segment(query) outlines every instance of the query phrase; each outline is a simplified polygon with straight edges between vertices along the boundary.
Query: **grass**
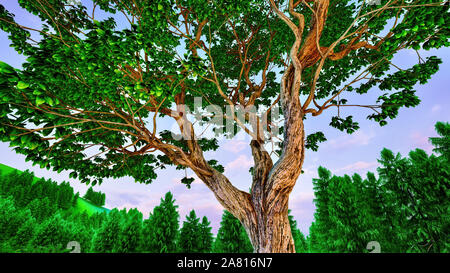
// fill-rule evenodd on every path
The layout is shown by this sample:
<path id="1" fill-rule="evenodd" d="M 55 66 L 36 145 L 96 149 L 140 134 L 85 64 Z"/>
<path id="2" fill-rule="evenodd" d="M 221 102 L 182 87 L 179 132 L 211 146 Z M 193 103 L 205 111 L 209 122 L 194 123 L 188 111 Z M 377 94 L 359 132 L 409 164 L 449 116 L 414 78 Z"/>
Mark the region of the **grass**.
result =
<path id="1" fill-rule="evenodd" d="M 106 208 L 97 206 L 92 203 L 91 202 L 80 197 L 81 198 L 78 198 L 76 206 L 73 208 L 74 212 L 80 212 L 87 211 L 85 212 L 89 215 L 95 214 L 93 213 L 109 212 L 110 210 Z M 24 172 L 14 168 L 0 163 L 0 171 L 2 175 L 10 173 L 14 171 L 21 173 Z M 38 181 L 41 178 L 35 177 L 34 182 Z"/>

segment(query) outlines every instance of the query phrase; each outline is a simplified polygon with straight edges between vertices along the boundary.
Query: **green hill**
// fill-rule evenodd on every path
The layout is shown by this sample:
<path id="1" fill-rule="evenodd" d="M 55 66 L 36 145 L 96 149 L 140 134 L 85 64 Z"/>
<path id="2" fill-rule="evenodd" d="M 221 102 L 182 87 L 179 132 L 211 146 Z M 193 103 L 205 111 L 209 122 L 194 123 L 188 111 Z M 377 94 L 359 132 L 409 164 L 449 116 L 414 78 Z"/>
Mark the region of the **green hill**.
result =
<path id="1" fill-rule="evenodd" d="M 73 208 L 75 212 L 76 211 L 80 212 L 85 211 L 90 215 L 94 213 L 109 212 L 110 210 L 108 209 L 103 207 L 99 207 L 93 204 L 89 201 L 82 198 L 78 198 L 76 206 Z M 24 172 L 14 168 L 0 163 L 0 169 L 1 173 L 6 174 L 15 171 L 16 171 L 20 173 Z M 35 177 L 34 181 L 37 181 L 41 178 Z"/>

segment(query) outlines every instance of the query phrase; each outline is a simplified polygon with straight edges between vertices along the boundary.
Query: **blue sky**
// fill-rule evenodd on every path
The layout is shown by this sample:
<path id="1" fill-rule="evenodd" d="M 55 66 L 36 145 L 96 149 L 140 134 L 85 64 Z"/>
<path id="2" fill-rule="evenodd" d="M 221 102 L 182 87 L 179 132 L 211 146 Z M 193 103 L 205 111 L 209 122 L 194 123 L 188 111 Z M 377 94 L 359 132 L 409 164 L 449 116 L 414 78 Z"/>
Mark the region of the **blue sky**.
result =
<path id="1" fill-rule="evenodd" d="M 430 153 L 432 148 L 428 141 L 428 137 L 436 136 L 433 125 L 438 121 L 450 121 L 450 48 L 421 52 L 421 57 L 436 55 L 443 60 L 439 72 L 425 85 L 418 85 L 415 90 L 422 101 L 420 105 L 414 108 L 400 109 L 398 117 L 382 127 L 371 121 L 366 120 L 366 116 L 370 113 L 368 109 L 346 107 L 340 112 L 344 115 L 353 115 L 360 124 L 360 130 L 350 136 L 328 126 L 335 109 L 331 109 L 318 117 L 308 118 L 305 122 L 305 129 L 307 133 L 323 131 L 328 140 L 320 146 L 318 152 L 307 151 L 303 168 L 305 173 L 301 175 L 290 197 L 289 206 L 302 232 L 307 234 L 314 212 L 312 178 L 316 177 L 318 165 L 326 167 L 338 175 L 358 173 L 364 176 L 369 171 L 375 172 L 378 165 L 377 159 L 381 150 L 385 147 L 405 155 L 412 149 L 421 148 Z M 107 180 L 101 185 L 93 188 L 106 193 L 106 208 L 138 208 L 147 217 L 149 213 L 167 191 L 171 191 L 174 195 L 181 215 L 180 222 L 184 220 L 187 213 L 194 208 L 199 216 L 205 215 L 211 220 L 214 234 L 217 231 L 223 209 L 208 188 L 197 179 L 190 190 L 180 183 L 185 171 L 176 171 L 173 167 L 158 172 L 158 178 L 150 185 L 136 184 L 131 177 L 114 180 Z M 233 184 L 243 190 L 248 190 L 251 184 L 251 178 L 248 170 L 253 164 L 249 146 L 250 138 L 244 136 L 231 140 L 220 140 L 221 147 L 217 151 L 206 153 L 207 159 L 217 159 L 226 169 L 225 173 Z M 56 173 L 34 166 L 29 162 L 25 162 L 25 156 L 14 153 L 7 143 L 0 142 L 0 162 L 21 170 L 30 169 L 39 177 L 51 178 L 56 181 L 69 181 L 73 188 L 83 195 L 88 187 L 68 177 L 69 172 Z M 0 30 L 0 60 L 20 69 L 23 58 L 11 48 L 6 34 Z M 39 20 L 20 8 L 15 0 L 0 0 L 0 4 L 16 15 L 16 21 L 29 27 L 39 25 Z M 411 50 L 403 50 L 392 61 L 401 68 L 408 68 L 417 63 L 417 54 Z M 376 97 L 382 94 L 381 90 L 374 89 L 366 96 L 345 95 L 350 103 L 375 102 Z M 89 5 L 89 1 L 83 1 L 83 4 Z M 188 171 L 188 176 L 192 175 L 192 171 Z M 172 124 L 163 125 L 170 128 Z"/>

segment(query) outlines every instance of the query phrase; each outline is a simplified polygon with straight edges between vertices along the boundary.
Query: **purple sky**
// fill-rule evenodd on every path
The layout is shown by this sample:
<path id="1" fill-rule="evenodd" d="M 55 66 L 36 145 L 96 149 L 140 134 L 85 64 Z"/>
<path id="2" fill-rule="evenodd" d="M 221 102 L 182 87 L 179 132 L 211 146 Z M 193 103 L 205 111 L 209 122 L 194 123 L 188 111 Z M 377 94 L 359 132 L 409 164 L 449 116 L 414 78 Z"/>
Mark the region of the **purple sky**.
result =
<path id="1" fill-rule="evenodd" d="M 351 174 L 358 171 L 364 178 L 367 171 L 375 172 L 378 165 L 379 152 L 385 147 L 405 155 L 412 149 L 421 148 L 430 153 L 432 148 L 428 141 L 428 137 L 435 136 L 434 125 L 437 121 L 450 121 L 450 96 L 449 92 L 450 80 L 450 48 L 437 50 L 420 52 L 422 57 L 436 55 L 443 60 L 440 71 L 425 85 L 417 85 L 417 94 L 423 102 L 415 108 L 401 109 L 397 118 L 382 128 L 372 121 L 365 120 L 370 110 L 350 107 L 341 110 L 341 115 L 353 115 L 360 124 L 361 129 L 352 135 L 348 135 L 328 126 L 335 109 L 331 109 L 318 117 L 308 118 L 305 122 L 305 129 L 307 133 L 323 131 L 328 140 L 320 146 L 318 152 L 307 151 L 303 167 L 305 173 L 301 175 L 290 197 L 289 206 L 303 233 L 308 234 L 309 225 L 313 219 L 314 207 L 313 201 L 312 178 L 317 177 L 317 168 L 321 165 L 328 168 L 336 175 Z M 177 171 L 172 167 L 158 172 L 158 178 L 150 185 L 135 184 L 132 178 L 113 179 L 107 180 L 101 185 L 93 188 L 106 193 L 106 208 L 138 208 L 146 218 L 155 205 L 159 204 L 161 198 L 168 190 L 173 193 L 181 215 L 180 222 L 185 220 L 185 215 L 194 208 L 198 216 L 206 215 L 212 223 L 214 234 L 218 229 L 223 209 L 206 186 L 196 179 L 190 190 L 180 183 L 185 171 Z M 253 164 L 249 146 L 250 139 L 246 136 L 230 140 L 220 140 L 221 147 L 217 151 L 206 153 L 207 159 L 217 159 L 226 169 L 225 173 L 232 183 L 242 190 L 248 190 L 251 184 L 251 178 L 248 170 Z M 69 181 L 73 188 L 83 194 L 87 191 L 87 186 L 67 177 L 69 172 L 56 173 L 25 162 L 25 157 L 12 151 L 8 143 L 0 142 L 0 162 L 21 170 L 30 169 L 39 177 L 51 178 L 56 181 Z M 23 58 L 12 49 L 5 33 L 0 30 L 0 60 L 20 69 Z M 16 21 L 27 26 L 39 26 L 39 20 L 20 8 L 15 0 L 0 0 L 0 4 L 16 15 Z M 417 54 L 411 50 L 404 50 L 395 57 L 393 62 L 402 68 L 409 68 L 417 62 Z M 374 88 L 365 96 L 345 95 L 350 104 L 359 103 L 374 103 L 377 96 L 383 93 Z M 173 124 L 165 124 L 164 127 L 171 128 Z M 89 7 L 90 1 L 82 1 Z M 188 171 L 188 176 L 192 175 L 192 171 Z"/>

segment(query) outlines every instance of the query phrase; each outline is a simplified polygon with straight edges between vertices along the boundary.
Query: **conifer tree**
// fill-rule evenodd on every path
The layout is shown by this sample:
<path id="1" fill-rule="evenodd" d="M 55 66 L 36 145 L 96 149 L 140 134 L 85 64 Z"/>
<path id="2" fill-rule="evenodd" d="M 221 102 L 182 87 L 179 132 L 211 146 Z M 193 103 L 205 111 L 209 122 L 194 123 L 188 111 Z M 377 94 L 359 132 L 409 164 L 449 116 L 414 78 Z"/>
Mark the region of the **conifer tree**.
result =
<path id="1" fill-rule="evenodd" d="M 365 196 L 361 196 L 358 186 L 361 182 L 361 178 L 358 174 L 351 178 L 347 174 L 342 177 L 333 176 L 330 181 L 329 190 L 330 194 L 329 207 L 329 216 L 330 222 L 333 227 L 329 232 L 331 248 L 332 252 L 364 252 L 367 244 L 373 236 L 374 231 L 366 220 L 367 216 Z"/>
<path id="2" fill-rule="evenodd" d="M 212 228 L 208 219 L 206 216 L 203 216 L 202 221 L 200 225 L 200 241 L 201 243 L 200 252 L 207 253 L 211 252 L 214 240 L 212 232 L 211 233 Z"/>
<path id="3" fill-rule="evenodd" d="M 309 233 L 307 238 L 308 252 L 311 253 L 319 253 L 324 252 L 323 248 L 322 247 L 321 248 L 322 244 L 320 241 L 321 237 L 320 238 L 320 234 L 318 231 L 318 225 L 315 221 L 317 220 L 314 220 L 311 224 L 309 229 Z"/>
<path id="4" fill-rule="evenodd" d="M 61 252 L 65 250 L 67 243 L 71 240 L 70 235 L 70 228 L 68 224 L 58 212 L 56 214 L 42 222 L 37 228 L 31 241 L 31 243 L 34 247 L 37 252 Z"/>
<path id="5" fill-rule="evenodd" d="M 144 244 L 144 251 L 156 252 L 157 253 L 169 253 L 176 252 L 176 241 L 178 237 L 179 221 L 179 214 L 177 210 L 178 206 L 176 205 L 171 192 L 167 192 L 163 200 L 161 199 L 160 205 L 156 206 L 153 210 L 148 219 L 144 221 L 144 237 L 146 241 Z"/>
<path id="6" fill-rule="evenodd" d="M 129 210 L 124 216 L 122 221 L 120 233 L 119 238 L 119 243 L 116 247 L 116 252 L 127 253 L 138 252 L 139 248 L 142 238 L 142 225 L 143 217 L 141 212 L 140 212 L 135 208 Z"/>
<path id="7" fill-rule="evenodd" d="M 450 162 L 450 123 L 446 122 L 437 122 L 435 125 L 435 129 L 438 134 L 441 137 L 432 137 L 431 136 L 430 141 L 434 147 L 433 151 L 439 154 L 449 162 Z"/>
<path id="8" fill-rule="evenodd" d="M 85 226 L 83 222 L 81 221 L 72 221 L 71 223 L 69 232 L 70 236 L 70 241 L 75 241 L 79 243 L 80 245 L 80 249 L 81 253 L 87 253 L 91 251 L 92 247 L 92 235 L 94 234 L 94 230 L 89 227 Z"/>
<path id="9" fill-rule="evenodd" d="M 103 222 L 101 226 L 96 232 L 93 238 L 92 247 L 93 252 L 105 253 L 109 253 L 114 252 L 117 248 L 118 243 L 119 245 L 119 239 L 121 228 L 121 221 L 120 212 L 116 209 L 112 209 L 108 214 Z"/>
<path id="10" fill-rule="evenodd" d="M 78 201 L 78 198 L 80 198 L 80 196 L 78 192 L 73 196 L 72 202 L 72 206 L 76 206 Z"/>
<path id="11" fill-rule="evenodd" d="M 314 238 L 315 243 L 311 245 L 313 252 L 328 252 L 330 245 L 328 241 L 329 239 L 329 232 L 332 227 L 329 214 L 329 208 L 328 210 L 330 196 L 328 188 L 330 183 L 331 177 L 331 172 L 324 167 L 320 166 L 318 169 L 318 174 L 319 178 L 313 178 L 314 191 L 315 197 L 314 202 L 316 209 L 314 216 L 315 225 L 311 226 L 310 233 Z"/>
<path id="12" fill-rule="evenodd" d="M 214 243 L 214 248 L 213 252 L 218 253 L 246 253 L 253 252 L 253 248 L 251 244 L 247 234 L 243 226 L 238 219 L 229 212 L 228 211 L 224 211 L 216 239 Z"/>
<path id="13" fill-rule="evenodd" d="M 6 198 L 0 198 L 0 243 L 8 241 L 11 238 L 15 236 L 17 231 L 23 224 L 27 219 L 31 218 L 31 214 L 29 210 L 23 209 L 19 209 L 15 207 L 14 200 L 12 196 Z"/>
<path id="14" fill-rule="evenodd" d="M 15 235 L 13 239 L 12 246 L 13 244 L 15 249 L 20 250 L 20 252 L 29 252 L 29 243 L 33 237 L 35 232 L 36 232 L 36 228 L 38 224 L 34 218 L 30 216 L 20 227 Z"/>
<path id="15" fill-rule="evenodd" d="M 402 158 L 400 154 L 395 155 L 392 151 L 385 149 L 381 153 L 381 158 L 379 161 L 382 165 L 378 170 L 381 179 L 390 195 L 390 200 L 393 206 L 397 208 L 394 212 L 394 226 L 401 242 L 403 251 L 418 252 L 435 252 L 448 251 L 448 247 L 449 239 L 447 235 L 450 222 L 448 215 L 450 188 L 450 180 L 448 174 L 450 170 L 449 164 L 433 155 L 428 156 L 425 151 L 417 149 L 409 153 L 409 158 Z"/>
<path id="16" fill-rule="evenodd" d="M 92 201 L 93 197 L 93 191 L 92 187 L 89 187 L 84 196 L 82 197 L 87 200 Z"/>
<path id="17" fill-rule="evenodd" d="M 179 252 L 188 253 L 196 253 L 201 252 L 202 242 L 201 232 L 200 219 L 196 215 L 195 211 L 191 209 L 190 214 L 186 216 L 186 221 L 184 221 L 181 229 L 179 238 L 178 243 L 178 248 Z"/>

